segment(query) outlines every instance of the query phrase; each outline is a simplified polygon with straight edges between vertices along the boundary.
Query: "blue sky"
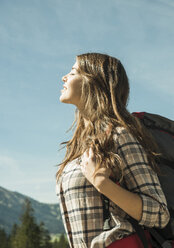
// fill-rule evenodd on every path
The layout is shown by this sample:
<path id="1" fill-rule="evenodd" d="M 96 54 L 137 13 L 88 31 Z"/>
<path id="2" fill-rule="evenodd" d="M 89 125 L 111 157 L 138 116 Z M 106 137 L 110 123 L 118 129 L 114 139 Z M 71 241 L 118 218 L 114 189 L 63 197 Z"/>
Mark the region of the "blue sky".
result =
<path id="1" fill-rule="evenodd" d="M 0 125 L 0 185 L 10 190 L 17 191 L 30 196 L 42 202 L 53 203 L 58 202 L 55 193 L 55 181 L 56 165 L 63 159 L 64 151 L 58 152 L 60 143 L 70 138 L 72 134 L 66 132 L 74 118 L 74 106 L 66 105 L 59 102 L 60 91 L 62 87 L 61 77 L 68 72 L 75 61 L 75 55 L 87 52 L 96 52 L 107 53 L 120 59 L 125 67 L 130 81 L 131 91 L 128 109 L 132 111 L 146 111 L 163 115 L 174 120 L 174 81 L 173 77 L 174 71 L 174 31 L 173 27 L 174 21 L 174 2 L 170 0 L 75 0 L 0 0 L 0 114 L 1 118 Z"/>

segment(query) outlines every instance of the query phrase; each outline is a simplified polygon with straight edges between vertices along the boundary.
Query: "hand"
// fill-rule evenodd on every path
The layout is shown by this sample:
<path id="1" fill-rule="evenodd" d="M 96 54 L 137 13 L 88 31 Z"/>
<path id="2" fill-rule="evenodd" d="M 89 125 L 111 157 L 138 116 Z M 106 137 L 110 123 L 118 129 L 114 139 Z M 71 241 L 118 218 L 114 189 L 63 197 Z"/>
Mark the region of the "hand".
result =
<path id="1" fill-rule="evenodd" d="M 89 182 L 94 185 L 95 188 L 99 190 L 102 183 L 106 178 L 109 178 L 111 170 L 103 166 L 99 166 L 96 162 L 96 158 L 94 153 L 91 147 L 88 151 L 87 149 L 82 156 L 81 159 L 81 168 L 82 172 Z M 97 171 L 96 169 L 97 167 Z"/>

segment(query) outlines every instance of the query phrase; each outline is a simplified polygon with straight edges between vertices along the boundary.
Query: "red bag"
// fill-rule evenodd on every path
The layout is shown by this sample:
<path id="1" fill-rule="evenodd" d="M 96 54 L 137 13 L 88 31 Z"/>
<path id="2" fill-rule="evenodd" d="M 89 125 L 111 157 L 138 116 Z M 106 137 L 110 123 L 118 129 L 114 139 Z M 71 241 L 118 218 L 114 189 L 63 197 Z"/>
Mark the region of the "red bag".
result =
<path id="1" fill-rule="evenodd" d="M 107 248 L 124 248 L 128 247 L 131 248 L 144 248 L 144 247 L 140 239 L 136 233 L 134 234 L 133 234 L 122 239 L 116 241 L 109 245 Z M 152 246 L 150 240 L 150 234 L 146 231 L 145 230 L 145 234 L 147 238 L 148 244 L 148 248 L 152 248 Z"/>

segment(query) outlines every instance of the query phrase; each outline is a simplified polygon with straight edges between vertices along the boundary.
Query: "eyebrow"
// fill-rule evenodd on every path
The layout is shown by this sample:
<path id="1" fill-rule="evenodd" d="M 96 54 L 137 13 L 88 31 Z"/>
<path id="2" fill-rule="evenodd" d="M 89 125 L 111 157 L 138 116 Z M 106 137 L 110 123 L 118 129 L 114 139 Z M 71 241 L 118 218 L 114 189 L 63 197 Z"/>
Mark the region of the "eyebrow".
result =
<path id="1" fill-rule="evenodd" d="M 71 68 L 77 70 L 77 68 L 73 67 Z"/>
<path id="2" fill-rule="evenodd" d="M 78 68 L 72 67 L 71 70 L 76 70 L 77 73 L 79 73 L 79 72 Z"/>

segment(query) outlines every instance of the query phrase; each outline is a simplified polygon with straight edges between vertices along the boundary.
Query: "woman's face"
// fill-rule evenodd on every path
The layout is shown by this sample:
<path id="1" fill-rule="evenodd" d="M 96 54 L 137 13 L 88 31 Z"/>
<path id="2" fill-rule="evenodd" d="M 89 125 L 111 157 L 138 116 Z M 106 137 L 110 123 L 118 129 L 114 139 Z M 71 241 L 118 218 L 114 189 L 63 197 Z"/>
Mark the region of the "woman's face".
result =
<path id="1" fill-rule="evenodd" d="M 73 66 L 70 72 L 66 75 L 62 77 L 62 81 L 64 82 L 63 86 L 64 90 L 63 88 L 61 91 L 60 101 L 64 103 L 67 103 L 77 105 L 75 106 L 80 107 L 81 103 L 80 101 L 81 95 L 82 80 L 83 80 L 82 76 L 78 71 L 78 63 L 76 62 Z"/>

